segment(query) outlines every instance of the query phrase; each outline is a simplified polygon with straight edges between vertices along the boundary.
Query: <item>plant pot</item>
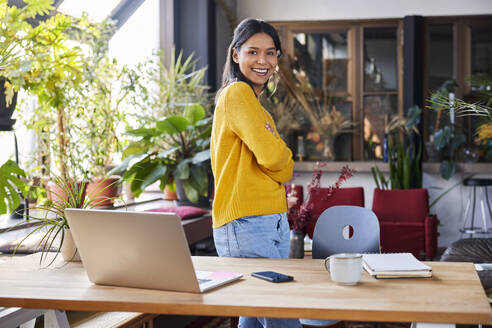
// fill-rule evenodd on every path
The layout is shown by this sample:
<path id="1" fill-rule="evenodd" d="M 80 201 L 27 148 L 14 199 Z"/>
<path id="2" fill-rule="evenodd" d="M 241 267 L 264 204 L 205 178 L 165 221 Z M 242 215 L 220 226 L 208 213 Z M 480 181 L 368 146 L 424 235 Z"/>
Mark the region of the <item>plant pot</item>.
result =
<path id="1" fill-rule="evenodd" d="M 430 162 L 441 162 L 442 160 L 442 152 L 437 150 L 436 149 L 433 142 L 429 141 L 428 141 L 426 142 L 425 143 L 425 148 L 427 155 L 427 161 Z"/>
<path id="2" fill-rule="evenodd" d="M 17 101 L 17 92 L 14 93 L 11 104 L 7 107 L 6 103 L 5 90 L 5 82 L 8 81 L 5 77 L 0 77 L 0 131 L 11 131 L 14 124 L 17 120 L 11 118 L 15 109 Z"/>
<path id="3" fill-rule="evenodd" d="M 304 239 L 305 235 L 303 231 L 299 230 L 291 230 L 290 235 L 290 245 L 289 258 L 304 258 Z"/>
<path id="4" fill-rule="evenodd" d="M 47 198 L 50 200 L 54 202 L 66 202 L 68 199 L 68 197 L 63 189 L 58 185 L 52 181 L 48 181 L 46 188 Z M 87 189 L 87 184 L 86 182 L 82 195 L 82 201 L 84 200 L 86 195 Z"/>
<path id="5" fill-rule="evenodd" d="M 208 198 L 203 196 L 199 196 L 198 202 L 196 203 L 191 202 L 187 197 L 181 180 L 176 178 L 175 182 L 176 186 L 177 200 L 175 200 L 176 205 L 179 206 L 195 206 L 203 208 L 209 208 L 210 206 L 210 201 Z"/>
<path id="6" fill-rule="evenodd" d="M 65 229 L 64 232 L 64 239 L 62 244 L 60 248 L 60 251 L 65 262 L 80 262 L 81 260 L 80 256 L 72 236 L 70 229 Z"/>
<path id="7" fill-rule="evenodd" d="M 117 182 L 119 181 L 119 177 L 113 176 L 112 177 L 97 179 L 90 182 L 87 187 L 87 196 L 93 199 L 92 204 L 96 206 L 112 206 L 114 202 L 114 199 L 118 196 L 119 192 L 119 186 Z"/>
<path id="8" fill-rule="evenodd" d="M 178 200 L 177 194 L 176 192 L 171 190 L 168 186 L 169 185 L 166 185 L 163 192 L 164 192 L 164 199 L 167 200 Z"/>

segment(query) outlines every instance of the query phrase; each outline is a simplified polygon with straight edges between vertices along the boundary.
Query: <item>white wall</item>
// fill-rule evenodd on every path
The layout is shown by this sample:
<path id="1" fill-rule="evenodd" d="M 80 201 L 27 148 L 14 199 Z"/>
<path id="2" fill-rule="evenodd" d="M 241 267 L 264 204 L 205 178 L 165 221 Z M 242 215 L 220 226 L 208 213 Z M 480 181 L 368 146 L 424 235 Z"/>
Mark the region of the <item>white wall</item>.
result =
<path id="1" fill-rule="evenodd" d="M 492 0 L 415 0 L 411 1 L 395 0 L 305 0 L 301 2 L 297 0 L 237 0 L 237 12 L 240 19 L 247 17 L 254 17 L 261 18 L 267 21 L 290 21 L 313 20 L 336 20 L 359 19 L 388 18 L 398 18 L 409 15 L 436 16 L 467 15 L 477 15 L 492 14 Z"/>

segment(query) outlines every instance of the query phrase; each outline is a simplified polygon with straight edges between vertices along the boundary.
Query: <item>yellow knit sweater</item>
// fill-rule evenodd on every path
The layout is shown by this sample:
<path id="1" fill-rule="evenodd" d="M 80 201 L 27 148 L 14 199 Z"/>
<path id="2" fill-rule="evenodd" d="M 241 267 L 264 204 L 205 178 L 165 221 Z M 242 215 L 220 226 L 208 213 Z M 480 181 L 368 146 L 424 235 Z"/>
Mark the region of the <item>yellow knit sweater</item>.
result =
<path id="1" fill-rule="evenodd" d="M 261 105 L 250 86 L 243 82 L 235 82 L 226 87 L 220 94 L 215 110 L 211 140 L 211 163 L 214 176 L 215 190 L 213 206 L 213 227 L 217 228 L 240 217 L 280 213 L 287 211 L 285 191 L 283 184 L 291 179 L 293 171 L 292 153 L 279 136 L 272 118 L 269 114 Z M 267 122 L 274 128 L 275 135 L 265 127 Z"/>

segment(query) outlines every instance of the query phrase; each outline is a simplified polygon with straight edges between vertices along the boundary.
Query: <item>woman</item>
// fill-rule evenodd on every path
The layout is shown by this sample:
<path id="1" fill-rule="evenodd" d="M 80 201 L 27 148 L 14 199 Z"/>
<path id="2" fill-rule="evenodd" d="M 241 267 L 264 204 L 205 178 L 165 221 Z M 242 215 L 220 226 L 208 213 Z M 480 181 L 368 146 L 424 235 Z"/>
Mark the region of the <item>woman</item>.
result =
<path id="1" fill-rule="evenodd" d="M 281 53 L 280 39 L 276 30 L 269 24 L 261 20 L 249 18 L 242 21 L 235 30 L 233 40 L 229 47 L 223 77 L 223 84 L 217 95 L 211 141 L 211 159 L 215 182 L 215 192 L 213 210 L 214 241 L 219 256 L 246 257 L 287 258 L 289 251 L 289 227 L 286 215 L 287 205 L 283 184 L 291 179 L 293 171 L 292 153 L 279 136 L 272 118 L 261 105 L 258 99 L 277 68 L 278 58 Z M 238 327 L 300 327 L 299 320 L 290 319 L 252 318 L 240 317 Z"/>

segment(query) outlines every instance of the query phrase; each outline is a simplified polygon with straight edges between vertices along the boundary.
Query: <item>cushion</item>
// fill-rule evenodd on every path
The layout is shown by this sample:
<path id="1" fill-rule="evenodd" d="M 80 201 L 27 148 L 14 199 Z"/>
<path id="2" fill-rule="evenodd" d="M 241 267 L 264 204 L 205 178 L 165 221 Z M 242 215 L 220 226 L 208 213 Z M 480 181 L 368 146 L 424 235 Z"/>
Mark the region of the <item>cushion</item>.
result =
<path id="1" fill-rule="evenodd" d="M 178 206 L 176 207 L 172 207 L 156 208 L 148 210 L 146 211 L 151 212 L 168 212 L 176 213 L 182 220 L 187 219 L 198 217 L 209 213 L 209 211 L 204 209 L 192 206 Z"/>
<path id="2" fill-rule="evenodd" d="M 385 221 L 392 221 L 396 218 L 400 221 L 424 222 L 426 216 L 429 212 L 428 197 L 427 189 L 423 188 L 417 189 L 400 189 L 384 190 L 375 188 L 374 192 L 372 209 L 378 218 L 380 222 Z"/>

